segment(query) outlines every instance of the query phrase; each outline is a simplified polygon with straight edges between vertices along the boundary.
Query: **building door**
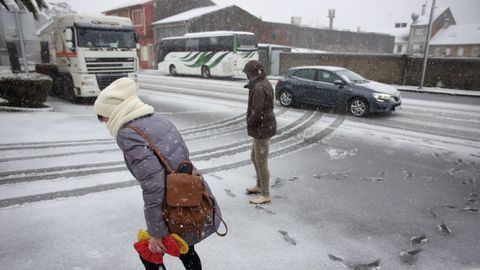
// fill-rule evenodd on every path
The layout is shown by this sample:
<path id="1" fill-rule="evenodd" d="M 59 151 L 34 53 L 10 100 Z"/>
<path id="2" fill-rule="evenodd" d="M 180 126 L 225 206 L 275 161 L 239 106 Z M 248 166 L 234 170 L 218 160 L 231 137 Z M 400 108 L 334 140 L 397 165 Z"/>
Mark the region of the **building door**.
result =
<path id="1" fill-rule="evenodd" d="M 270 74 L 274 76 L 278 76 L 280 72 L 280 53 L 283 51 L 279 50 L 272 50 L 271 53 L 271 72 Z"/>

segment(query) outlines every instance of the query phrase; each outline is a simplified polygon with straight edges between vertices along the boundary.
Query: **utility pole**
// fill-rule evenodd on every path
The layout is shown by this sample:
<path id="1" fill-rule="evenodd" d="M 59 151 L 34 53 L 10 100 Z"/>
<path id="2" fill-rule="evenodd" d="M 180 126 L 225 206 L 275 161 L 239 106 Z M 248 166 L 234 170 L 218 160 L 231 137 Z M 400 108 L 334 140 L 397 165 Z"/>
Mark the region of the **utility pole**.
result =
<path id="1" fill-rule="evenodd" d="M 25 48 L 23 32 L 21 21 L 21 19 L 18 14 L 21 11 L 13 10 L 16 22 L 18 32 L 20 43 L 23 59 L 24 66 L 24 70 L 27 75 L 29 73 L 28 69 L 28 65 L 26 52 Z"/>
<path id="2" fill-rule="evenodd" d="M 422 71 L 420 84 L 419 89 L 422 89 L 424 84 L 426 70 L 428 57 L 429 49 L 430 37 L 431 33 L 432 23 L 434 15 L 435 5 L 436 0 L 433 0 L 430 14 L 428 27 L 427 30 L 427 34 L 425 47 L 424 52 L 424 58 Z"/>

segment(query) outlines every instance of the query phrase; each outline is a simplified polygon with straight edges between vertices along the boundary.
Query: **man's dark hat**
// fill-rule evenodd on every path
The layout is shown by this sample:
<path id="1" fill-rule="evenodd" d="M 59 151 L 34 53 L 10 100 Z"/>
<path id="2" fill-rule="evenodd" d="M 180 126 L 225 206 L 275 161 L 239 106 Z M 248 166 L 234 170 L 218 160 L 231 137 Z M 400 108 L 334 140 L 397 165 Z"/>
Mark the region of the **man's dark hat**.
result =
<path id="1" fill-rule="evenodd" d="M 242 72 L 247 73 L 245 72 L 252 71 L 264 70 L 264 66 L 258 61 L 254 60 L 250 60 L 245 66 Z"/>

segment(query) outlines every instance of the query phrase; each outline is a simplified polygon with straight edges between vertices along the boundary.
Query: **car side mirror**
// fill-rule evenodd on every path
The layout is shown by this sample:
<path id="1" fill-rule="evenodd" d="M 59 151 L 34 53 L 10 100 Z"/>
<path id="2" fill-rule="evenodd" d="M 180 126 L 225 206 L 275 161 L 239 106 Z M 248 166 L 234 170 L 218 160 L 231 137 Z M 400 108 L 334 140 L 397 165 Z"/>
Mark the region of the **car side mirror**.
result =
<path id="1" fill-rule="evenodd" d="M 344 82 L 341 80 L 335 80 L 334 82 L 334 86 L 335 85 L 342 87 L 344 86 Z"/>

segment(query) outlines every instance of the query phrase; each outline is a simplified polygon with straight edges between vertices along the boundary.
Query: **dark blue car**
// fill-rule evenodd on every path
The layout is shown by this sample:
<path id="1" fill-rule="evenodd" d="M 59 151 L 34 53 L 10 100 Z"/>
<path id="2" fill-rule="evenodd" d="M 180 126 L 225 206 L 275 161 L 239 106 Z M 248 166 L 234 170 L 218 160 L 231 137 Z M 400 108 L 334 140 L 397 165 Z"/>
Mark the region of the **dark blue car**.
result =
<path id="1" fill-rule="evenodd" d="M 394 111 L 396 107 L 401 105 L 401 99 L 399 91 L 392 86 L 369 80 L 354 72 L 344 68 L 329 66 L 307 66 L 290 68 L 284 77 L 278 81 L 275 90 L 275 96 L 282 106 L 289 106 L 302 103 L 317 105 L 328 107 L 334 107 L 341 110 L 345 109 L 353 115 L 359 117 L 367 115 L 369 113 L 390 111 Z"/>

